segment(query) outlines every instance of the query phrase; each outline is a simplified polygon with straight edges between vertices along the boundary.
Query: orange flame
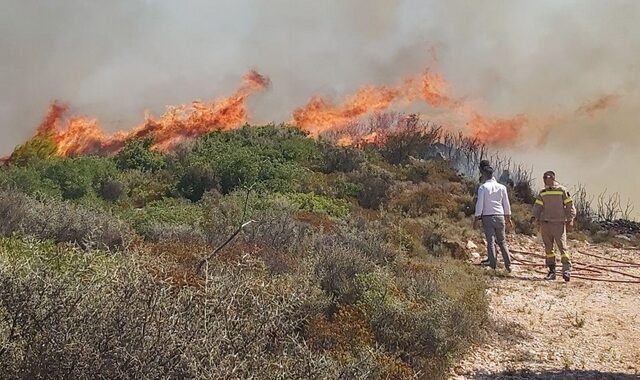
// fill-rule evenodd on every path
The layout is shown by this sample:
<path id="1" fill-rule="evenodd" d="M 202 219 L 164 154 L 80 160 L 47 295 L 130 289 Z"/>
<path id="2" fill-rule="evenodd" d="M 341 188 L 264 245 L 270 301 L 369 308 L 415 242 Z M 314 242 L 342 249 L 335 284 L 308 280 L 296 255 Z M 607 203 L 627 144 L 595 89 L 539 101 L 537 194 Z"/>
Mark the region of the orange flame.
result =
<path id="1" fill-rule="evenodd" d="M 341 104 L 333 104 L 330 100 L 320 97 L 314 97 L 304 106 L 297 109 L 293 112 L 293 123 L 297 126 L 316 136 L 325 131 L 343 127 L 353 120 L 374 112 L 382 112 L 393 106 L 395 102 L 404 101 L 410 104 L 419 98 L 434 106 L 443 107 L 454 107 L 457 103 L 446 94 L 447 84 L 443 77 L 427 70 L 421 76 L 409 79 L 397 86 L 391 87 L 385 86 L 377 87 L 367 86 L 363 87 Z"/>
<path id="2" fill-rule="evenodd" d="M 37 134 L 40 135 L 46 134 L 54 132 L 57 128 L 57 122 L 61 119 L 63 115 L 68 109 L 68 105 L 64 104 L 55 101 L 50 105 L 45 117 L 41 123 L 37 131 Z"/>
<path id="3" fill-rule="evenodd" d="M 493 118 L 475 114 L 466 124 L 467 128 L 472 131 L 472 136 L 482 142 L 489 144 L 502 144 L 516 140 L 522 128 L 526 126 L 529 121 L 527 117 L 523 114 L 517 115 L 511 118 Z"/>
<path id="4" fill-rule="evenodd" d="M 349 130 L 349 123 L 368 114 L 385 111 L 398 102 L 412 103 L 420 99 L 433 107 L 447 111 L 450 117 L 466 119 L 465 125 L 471 135 L 486 143 L 499 143 L 513 141 L 518 137 L 521 129 L 526 127 L 529 119 L 524 115 L 519 115 L 509 118 L 497 118 L 484 115 L 474 107 L 460 99 L 453 98 L 448 93 L 449 85 L 443 76 L 430 70 L 426 70 L 422 75 L 405 80 L 402 84 L 394 87 L 363 87 L 341 104 L 333 104 L 329 100 L 319 97 L 314 97 L 304 106 L 294 111 L 293 116 L 293 123 L 303 129 L 317 135 L 329 131 L 341 131 L 347 134 L 336 141 L 340 145 L 350 145 L 358 143 L 371 138 L 360 133 Z"/>
<path id="5" fill-rule="evenodd" d="M 320 97 L 313 97 L 305 106 L 294 111 L 293 116 L 295 125 L 310 132 L 316 136 L 323 132 L 346 124 L 350 121 L 365 115 L 371 112 L 382 111 L 389 108 L 394 101 L 399 97 L 400 93 L 398 89 L 387 87 L 364 87 L 359 90 L 351 97 L 343 103 L 339 105 L 334 105 L 329 101 Z"/>
<path id="6" fill-rule="evenodd" d="M 128 139 L 149 136 L 154 140 L 154 149 L 167 150 L 185 138 L 199 136 L 215 130 L 236 128 L 247 121 L 248 115 L 246 101 L 249 96 L 268 87 L 270 83 L 269 79 L 252 70 L 245 76 L 243 85 L 231 96 L 217 102 L 210 102 L 195 101 L 191 104 L 169 107 L 161 117 L 156 119 L 146 114 L 144 123 L 128 132 L 119 132 L 109 135 L 102 131 L 97 120 L 80 117 L 74 117 L 69 120 L 64 128 L 60 126 L 64 114 L 69 107 L 55 101 L 50 107 L 46 116 L 38 129 L 37 135 L 52 134 L 57 146 L 57 153 L 62 156 L 70 156 L 97 152 L 104 153 L 112 153 L 120 150 Z"/>
<path id="7" fill-rule="evenodd" d="M 424 102 L 440 112 L 436 117 L 446 125 L 462 125 L 466 134 L 478 139 L 482 143 L 499 145 L 510 144 L 524 138 L 542 142 L 553 126 L 561 125 L 585 116 L 591 116 L 616 104 L 620 95 L 607 95 L 583 105 L 573 112 L 537 116 L 522 114 L 500 117 L 488 115 L 476 105 L 449 94 L 449 84 L 441 74 L 428 69 L 419 75 L 409 78 L 394 86 L 364 86 L 340 103 L 335 103 L 326 98 L 314 96 L 303 106 L 293 111 L 291 123 L 315 137 L 326 136 L 335 140 L 338 145 L 384 144 L 389 133 L 405 128 L 406 120 L 388 111 L 396 106 L 407 105 L 420 101 Z M 155 150 L 167 151 L 183 140 L 202 135 L 212 131 L 236 128 L 248 120 L 247 98 L 271 85 L 269 79 L 255 71 L 250 71 L 244 78 L 243 84 L 230 97 L 213 102 L 195 101 L 190 104 L 168 107 L 164 114 L 156 118 L 148 114 L 144 117 L 144 122 L 130 131 L 107 134 L 102 131 L 97 120 L 79 117 L 62 120 L 69 106 L 56 102 L 52 103 L 38 130 L 37 135 L 47 134 L 53 136 L 59 155 L 70 156 L 96 152 L 111 153 L 119 151 L 128 139 L 148 136 L 153 138 Z M 361 122 L 364 117 L 372 114 L 377 115 L 367 124 Z"/>
<path id="8" fill-rule="evenodd" d="M 533 138 L 529 141 L 543 142 L 552 127 L 569 122 L 584 115 L 591 116 L 616 104 L 621 96 L 615 95 L 606 95 L 579 108 L 573 116 L 569 113 L 544 115 L 535 117 L 524 114 L 502 117 L 488 115 L 472 104 L 462 99 L 455 98 L 448 94 L 449 85 L 442 75 L 427 69 L 422 75 L 405 80 L 402 84 L 392 87 L 363 87 L 341 104 L 334 104 L 323 97 L 313 97 L 306 105 L 295 110 L 293 114 L 293 123 L 314 135 L 330 132 L 338 136 L 337 143 L 341 145 L 358 145 L 371 130 L 365 131 L 353 129 L 351 124 L 369 114 L 386 111 L 401 101 L 409 104 L 421 100 L 445 113 L 443 120 L 448 124 L 450 120 L 462 121 L 467 134 L 477 139 L 482 143 L 497 145 L 511 144 L 522 138 Z"/>

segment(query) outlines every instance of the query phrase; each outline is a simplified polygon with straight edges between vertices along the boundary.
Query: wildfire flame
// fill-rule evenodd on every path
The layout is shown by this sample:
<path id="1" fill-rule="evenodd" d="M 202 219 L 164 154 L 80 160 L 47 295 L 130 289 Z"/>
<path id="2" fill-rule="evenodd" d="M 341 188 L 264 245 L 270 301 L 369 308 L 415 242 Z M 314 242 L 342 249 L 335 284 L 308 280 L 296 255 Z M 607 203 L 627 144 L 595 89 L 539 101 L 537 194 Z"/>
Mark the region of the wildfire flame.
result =
<path id="1" fill-rule="evenodd" d="M 573 113 L 536 116 L 521 114 L 499 117 L 486 114 L 478 106 L 449 94 L 450 86 L 443 76 L 432 70 L 428 69 L 419 75 L 409 78 L 394 86 L 363 86 L 339 104 L 320 96 L 313 96 L 305 105 L 294 110 L 291 123 L 314 137 L 331 136 L 338 145 L 359 145 L 369 143 L 383 144 L 387 135 L 395 128 L 402 128 L 402 123 L 390 116 L 385 118 L 384 113 L 398 106 L 404 106 L 420 101 L 438 111 L 446 126 L 463 125 L 465 133 L 483 143 L 498 145 L 510 144 L 523 137 L 523 133 L 536 134 L 539 142 L 543 141 L 552 127 L 585 116 L 591 116 L 616 104 L 620 100 L 620 95 L 607 95 L 583 105 Z M 230 97 L 213 102 L 195 101 L 190 104 L 168 107 L 165 113 L 157 119 L 147 113 L 142 123 L 131 130 L 109 134 L 101 130 L 98 120 L 82 117 L 63 118 L 69 106 L 56 102 L 52 103 L 37 131 L 37 136 L 46 135 L 51 136 L 57 145 L 57 155 L 72 156 L 90 153 L 114 153 L 121 149 L 127 140 L 147 136 L 153 138 L 155 150 L 167 151 L 183 140 L 202 135 L 212 131 L 237 128 L 248 120 L 247 101 L 248 97 L 269 87 L 269 79 L 255 71 L 250 71 L 244 78 L 243 84 Z M 377 114 L 371 123 L 362 128 L 363 117 Z"/>
<path id="2" fill-rule="evenodd" d="M 379 87 L 367 86 L 361 88 L 341 104 L 335 104 L 329 100 L 318 96 L 314 97 L 305 105 L 293 111 L 293 124 L 307 131 L 316 136 L 326 131 L 343 127 L 353 120 L 374 112 L 381 112 L 389 109 L 397 102 L 413 103 L 417 99 L 421 99 L 433 106 L 440 107 L 453 107 L 459 104 L 446 94 L 447 83 L 442 76 L 427 70 L 421 76 L 409 79 L 397 86 L 383 86 Z"/>
<path id="3" fill-rule="evenodd" d="M 433 108 L 443 112 L 448 124 L 454 124 L 461 120 L 467 134 L 482 143 L 497 145 L 512 144 L 522 137 L 525 132 L 540 144 L 544 140 L 553 126 L 568 122 L 585 115 L 591 116 L 616 104 L 621 97 L 617 95 L 607 95 L 583 105 L 573 114 L 554 114 L 534 116 L 523 114 L 501 117 L 488 115 L 476 106 L 460 98 L 455 98 L 448 93 L 449 85 L 443 76 L 431 70 L 426 70 L 422 75 L 405 80 L 402 84 L 392 87 L 363 87 L 341 104 L 335 104 L 323 97 L 314 97 L 305 105 L 295 110 L 293 114 L 293 123 L 315 136 L 329 132 L 340 135 L 336 142 L 340 145 L 353 145 L 369 139 L 367 134 L 372 131 L 353 131 L 350 125 L 356 120 L 367 114 L 386 111 L 401 102 L 410 104 L 420 100 L 425 102 Z"/>
<path id="4" fill-rule="evenodd" d="M 420 100 L 425 102 L 434 108 L 446 111 L 453 118 L 466 120 L 464 124 L 469 134 L 482 142 L 492 144 L 499 144 L 513 141 L 518 138 L 521 130 L 527 127 L 529 120 L 527 116 L 522 114 L 507 118 L 494 117 L 485 115 L 474 107 L 461 99 L 457 99 L 448 94 L 449 85 L 443 76 L 430 70 L 426 70 L 422 75 L 405 80 L 402 84 L 392 87 L 363 87 L 341 104 L 334 104 L 325 98 L 317 97 L 312 98 L 306 105 L 295 110 L 293 114 L 293 123 L 315 136 L 328 131 L 338 131 L 347 129 L 350 122 L 370 113 L 386 111 L 397 103 L 402 102 L 410 104 Z M 336 142 L 340 145 L 348 145 L 372 139 L 371 137 L 347 131 L 347 136 L 340 137 Z"/>
<path id="5" fill-rule="evenodd" d="M 473 132 L 473 136 L 483 143 L 492 144 L 501 144 L 507 142 L 511 142 L 517 139 L 521 130 L 530 122 L 524 114 L 517 115 L 511 118 L 492 118 L 476 114 L 466 123 L 466 127 Z"/>
<path id="6" fill-rule="evenodd" d="M 63 127 L 63 116 L 68 109 L 67 105 L 55 102 L 49 107 L 49 111 L 38 129 L 37 135 L 51 135 L 57 146 L 57 154 L 64 156 L 72 156 L 96 152 L 105 153 L 113 153 L 122 148 L 127 140 L 140 137 L 152 136 L 154 142 L 153 149 L 167 150 L 185 138 L 199 136 L 215 130 L 229 129 L 238 127 L 247 121 L 248 115 L 246 101 L 249 96 L 268 87 L 270 83 L 269 79 L 255 71 L 251 71 L 245 76 L 242 86 L 231 96 L 216 102 L 195 101 L 188 105 L 170 106 L 163 115 L 156 119 L 150 115 L 146 115 L 143 123 L 132 130 L 127 132 L 119 132 L 109 135 L 102 131 L 97 120 L 80 117 L 71 117 Z"/>

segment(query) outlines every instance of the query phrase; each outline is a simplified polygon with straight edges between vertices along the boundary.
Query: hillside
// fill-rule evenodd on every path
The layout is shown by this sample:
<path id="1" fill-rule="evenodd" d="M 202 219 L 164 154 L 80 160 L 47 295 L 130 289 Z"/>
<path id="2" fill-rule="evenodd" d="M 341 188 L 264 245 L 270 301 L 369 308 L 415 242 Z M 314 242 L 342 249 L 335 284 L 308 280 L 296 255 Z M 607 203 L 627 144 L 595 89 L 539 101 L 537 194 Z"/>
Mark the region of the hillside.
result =
<path id="1" fill-rule="evenodd" d="M 480 232 L 471 229 L 475 166 L 485 150 L 474 141 L 446 133 L 415 118 L 407 118 L 406 124 L 373 143 L 345 146 L 311 138 L 296 128 L 271 125 L 210 133 L 163 153 L 155 149 L 152 139 L 128 139 L 117 155 L 60 157 L 52 136 L 40 135 L 17 148 L 0 172 L 0 340 L 0 371 L 11 378 L 158 378 L 447 378 L 454 371 L 469 373 L 482 369 L 483 339 L 494 327 L 497 307 L 512 308 L 510 297 L 523 296 L 524 304 L 555 295 L 517 270 L 513 277 L 502 278 L 477 268 L 468 241 L 482 242 Z M 517 234 L 536 233 L 528 220 L 532 195 L 525 171 L 510 170 L 517 175 L 510 188 Z M 589 240 L 593 231 L 586 230 L 575 237 Z M 601 241 L 616 238 L 600 234 Z M 569 285 L 584 288 L 578 280 Z M 532 368 L 540 358 L 530 358 Z"/>

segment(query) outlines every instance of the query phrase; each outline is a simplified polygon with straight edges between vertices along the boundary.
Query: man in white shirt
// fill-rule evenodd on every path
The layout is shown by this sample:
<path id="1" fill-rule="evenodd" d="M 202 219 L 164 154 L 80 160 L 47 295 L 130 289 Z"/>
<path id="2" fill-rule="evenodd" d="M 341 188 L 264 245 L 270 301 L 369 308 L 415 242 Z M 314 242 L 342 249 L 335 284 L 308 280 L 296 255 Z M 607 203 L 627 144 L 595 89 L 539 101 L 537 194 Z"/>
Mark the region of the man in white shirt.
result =
<path id="1" fill-rule="evenodd" d="M 512 227 L 511 216 L 511 210 L 507 190 L 505 186 L 497 182 L 493 176 L 494 169 L 490 166 L 489 162 L 483 160 L 480 165 L 481 179 L 482 183 L 479 188 L 475 211 L 475 216 L 473 226 L 477 228 L 478 223 L 481 219 L 486 238 L 488 259 L 482 263 L 494 269 L 496 268 L 496 264 L 495 243 L 499 247 L 504 261 L 505 269 L 511 273 L 511 263 L 508 249 L 505 238 L 506 225 Z"/>

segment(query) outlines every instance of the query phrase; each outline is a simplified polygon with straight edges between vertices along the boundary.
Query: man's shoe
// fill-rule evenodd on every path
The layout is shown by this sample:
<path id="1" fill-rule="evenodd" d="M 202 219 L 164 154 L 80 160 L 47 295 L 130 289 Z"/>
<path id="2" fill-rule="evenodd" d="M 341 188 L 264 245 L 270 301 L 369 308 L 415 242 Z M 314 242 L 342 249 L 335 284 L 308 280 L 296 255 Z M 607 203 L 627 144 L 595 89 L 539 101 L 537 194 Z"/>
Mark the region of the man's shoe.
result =
<path id="1" fill-rule="evenodd" d="M 487 266 L 491 265 L 490 264 L 490 260 L 488 259 L 484 259 L 486 260 L 482 260 L 480 263 L 480 265 Z"/>
<path id="2" fill-rule="evenodd" d="M 507 273 L 511 273 L 512 271 L 512 270 L 511 266 L 505 266 L 505 269 Z"/>
<path id="3" fill-rule="evenodd" d="M 556 275 L 555 270 L 550 270 L 547 275 L 546 275 L 544 279 L 547 280 L 554 280 L 556 279 Z"/>
<path id="4" fill-rule="evenodd" d="M 565 282 L 569 282 L 570 280 L 570 272 L 568 271 L 563 271 L 562 276 Z"/>

